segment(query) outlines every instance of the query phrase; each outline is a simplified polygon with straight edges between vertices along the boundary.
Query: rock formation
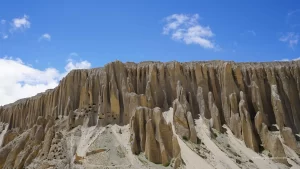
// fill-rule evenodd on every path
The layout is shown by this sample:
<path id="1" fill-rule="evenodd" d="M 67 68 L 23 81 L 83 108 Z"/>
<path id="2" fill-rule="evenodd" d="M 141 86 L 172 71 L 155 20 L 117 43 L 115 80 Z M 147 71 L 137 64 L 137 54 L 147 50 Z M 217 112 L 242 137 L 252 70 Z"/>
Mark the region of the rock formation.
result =
<path id="1" fill-rule="evenodd" d="M 78 126 L 89 127 L 93 126 L 102 127 L 110 124 L 131 125 L 131 147 L 134 154 L 144 152 L 149 161 L 166 165 L 174 159 L 177 168 L 181 165 L 180 151 L 177 138 L 174 134 L 172 128 L 162 117 L 162 112 L 173 106 L 174 113 L 173 120 L 175 131 L 182 139 L 198 144 L 194 120 L 199 118 L 199 115 L 206 119 L 211 119 L 213 128 L 220 132 L 223 132 L 222 125 L 227 125 L 235 136 L 245 142 L 246 146 L 259 153 L 260 144 L 274 156 L 283 159 L 277 161 L 286 164 L 284 148 L 284 144 L 299 153 L 299 148 L 296 134 L 300 132 L 300 62 L 240 63 L 218 61 L 204 62 L 192 62 L 186 63 L 172 62 L 164 63 L 158 62 L 124 63 L 118 61 L 107 64 L 103 67 L 86 70 L 73 70 L 63 79 L 57 87 L 30 98 L 26 98 L 0 107 L 0 121 L 9 124 L 8 130 L 5 134 L 0 152 L 0 168 L 22 168 L 29 165 L 36 158 L 44 159 L 49 158 L 63 158 L 65 154 L 58 132 L 64 129 L 72 130 Z"/>
<path id="2" fill-rule="evenodd" d="M 173 138 L 172 124 L 167 124 L 166 120 L 163 118 L 161 109 L 157 107 L 153 109 L 148 108 L 144 107 L 137 107 L 132 117 L 130 126 L 131 130 L 131 136 L 130 140 L 133 154 L 138 154 L 145 151 L 145 155 L 148 160 L 155 163 L 161 163 L 164 165 L 168 165 L 171 161 L 173 157 L 176 159 L 181 157 L 177 153 L 173 154 L 173 148 L 175 152 L 179 150 L 178 149 L 178 145 L 173 145 L 173 142 L 177 142 L 177 138 Z"/>

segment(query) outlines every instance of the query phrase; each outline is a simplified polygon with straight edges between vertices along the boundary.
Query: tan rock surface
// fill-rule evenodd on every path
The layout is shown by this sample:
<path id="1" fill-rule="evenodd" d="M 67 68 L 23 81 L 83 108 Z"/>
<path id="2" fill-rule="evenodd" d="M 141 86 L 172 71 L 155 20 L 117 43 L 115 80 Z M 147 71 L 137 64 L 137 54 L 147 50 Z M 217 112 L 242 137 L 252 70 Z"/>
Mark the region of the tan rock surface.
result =
<path id="1" fill-rule="evenodd" d="M 208 93 L 209 105 L 209 109 L 213 122 L 212 127 L 219 131 L 220 132 L 222 131 L 222 127 L 220 115 L 219 111 L 215 103 L 215 101 L 211 92 Z"/>
<path id="2" fill-rule="evenodd" d="M 218 61 L 204 62 L 190 62 L 186 63 L 172 62 L 164 63 L 158 62 L 124 63 L 118 61 L 107 64 L 103 67 L 86 70 L 73 70 L 63 79 L 57 87 L 30 98 L 22 99 L 14 103 L 0 107 L 0 122 L 9 123 L 9 129 L 4 138 L 4 146 L 0 150 L 5 156 L 12 149 L 5 146 L 32 128 L 32 132 L 37 138 L 36 143 L 31 142 L 14 151 L 16 155 L 11 155 L 13 160 L 18 159 L 17 163 L 22 164 L 24 159 L 17 154 L 26 154 L 29 149 L 27 145 L 31 145 L 31 152 L 23 165 L 30 164 L 42 147 L 46 146 L 43 150 L 47 154 L 49 135 L 48 133 L 54 125 L 53 131 L 63 130 L 69 125 L 68 130 L 72 130 L 79 126 L 90 127 L 96 126 L 100 127 L 110 124 L 116 124 L 125 125 L 130 123 L 132 127 L 132 152 L 138 154 L 145 151 L 146 141 L 146 124 L 151 118 L 155 138 L 158 143 L 158 149 L 164 163 L 170 159 L 170 141 L 161 136 L 161 132 L 169 133 L 169 128 L 161 119 L 160 113 L 170 107 L 174 108 L 174 124 L 176 133 L 180 136 L 195 142 L 195 134 L 192 122 L 199 118 L 199 114 L 207 119 L 212 119 L 213 123 L 212 127 L 220 131 L 225 123 L 230 128 L 236 137 L 245 141 L 246 145 L 256 151 L 258 144 L 263 143 L 265 149 L 269 150 L 274 156 L 284 156 L 281 147 L 285 144 L 298 152 L 298 142 L 296 135 L 300 133 L 300 82 L 300 62 L 240 63 Z M 283 137 L 283 142 L 267 135 L 274 135 Z M 273 131 L 274 125 L 278 126 L 279 132 Z M 6 166 L 12 167 L 13 162 L 9 161 Z M 5 162 L 2 157 L 0 162 L 3 166 Z M 157 106 L 161 111 L 153 111 Z M 274 151 L 274 147 L 278 148 L 278 151 Z M 32 133 L 30 139 L 34 138 Z M 138 110 L 139 106 L 143 107 Z"/>
<path id="3" fill-rule="evenodd" d="M 155 135 L 153 127 L 152 121 L 151 119 L 147 121 L 146 126 L 146 134 L 145 151 L 145 155 L 148 160 L 155 163 L 161 163 L 162 161 L 161 157 L 162 157 L 161 153 L 160 152 L 160 148 L 158 143 L 156 139 L 155 140 Z"/>
<path id="4" fill-rule="evenodd" d="M 173 158 L 181 158 L 178 154 L 180 151 L 179 145 L 173 144 L 178 140 L 173 135 L 172 125 L 166 122 L 162 115 L 161 109 L 157 107 L 153 109 L 148 108 L 144 107 L 137 107 L 132 117 L 130 126 L 131 130 L 130 139 L 131 149 L 132 153 L 137 155 L 144 151 L 147 159 L 152 162 L 165 165 L 169 164 Z M 176 151 L 176 156 L 174 156 L 174 151 Z"/>
<path id="5" fill-rule="evenodd" d="M 247 147 L 251 148 L 252 149 L 256 152 L 259 152 L 259 146 L 257 140 L 257 135 L 255 135 L 255 132 L 254 127 L 252 123 L 250 115 L 247 108 L 245 100 L 241 100 L 239 104 L 239 111 L 241 115 L 241 121 L 242 133 L 243 139 Z M 241 95 L 243 95 L 242 92 Z"/>

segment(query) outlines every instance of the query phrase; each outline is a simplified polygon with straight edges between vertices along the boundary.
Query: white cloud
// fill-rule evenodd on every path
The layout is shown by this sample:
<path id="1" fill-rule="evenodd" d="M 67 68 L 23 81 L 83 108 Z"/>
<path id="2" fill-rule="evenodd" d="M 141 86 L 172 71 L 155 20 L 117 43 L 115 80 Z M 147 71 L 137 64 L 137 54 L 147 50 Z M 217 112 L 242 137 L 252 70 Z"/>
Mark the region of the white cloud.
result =
<path id="1" fill-rule="evenodd" d="M 81 61 L 79 62 L 71 60 L 68 60 L 64 72 L 60 72 L 56 69 L 50 67 L 43 70 L 39 70 L 24 63 L 21 59 L 17 58 L 7 57 L 3 57 L 5 58 L 0 58 L 0 70 L 1 74 L 0 75 L 0 105 L 8 104 L 22 98 L 33 96 L 48 89 L 55 88 L 58 84 L 60 79 L 64 77 L 67 73 L 73 69 L 79 69 L 90 68 L 91 64 L 87 61 Z"/>
<path id="2" fill-rule="evenodd" d="M 274 60 L 277 61 L 296 61 L 300 60 L 300 57 L 292 59 L 291 60 L 286 58 L 279 60 Z"/>
<path id="3" fill-rule="evenodd" d="M 22 17 L 18 18 L 14 18 L 12 21 L 12 25 L 13 29 L 11 30 L 19 30 L 17 29 L 24 30 L 30 28 L 31 22 L 30 24 L 29 17 L 30 16 L 25 15 Z"/>
<path id="4" fill-rule="evenodd" d="M 71 59 L 68 59 L 67 62 L 68 62 L 66 66 L 65 67 L 66 72 L 68 72 L 74 69 L 86 69 L 91 67 L 91 63 L 87 61 L 83 61 L 77 62 Z"/>
<path id="5" fill-rule="evenodd" d="M 204 48 L 212 48 L 210 49 L 216 48 L 216 45 L 212 42 L 211 38 L 215 35 L 212 31 L 209 26 L 203 26 L 198 23 L 199 15 L 197 14 L 192 15 L 180 14 L 173 14 L 163 19 L 166 23 L 163 28 L 163 35 L 167 35 L 171 34 L 171 38 L 174 40 L 185 42 L 187 44 L 197 44 Z"/>
<path id="6" fill-rule="evenodd" d="M 293 61 L 297 61 L 300 60 L 300 57 L 293 59 Z"/>
<path id="7" fill-rule="evenodd" d="M 289 61 L 289 59 L 285 58 L 280 60 L 274 60 L 277 61 Z"/>
<path id="8" fill-rule="evenodd" d="M 40 41 L 43 40 L 51 41 L 51 35 L 47 33 L 43 34 L 39 39 Z"/>
<path id="9" fill-rule="evenodd" d="M 291 32 L 289 32 L 279 38 L 280 41 L 283 42 L 288 43 L 291 48 L 292 48 L 296 45 L 298 44 L 299 36 L 297 33 Z"/>

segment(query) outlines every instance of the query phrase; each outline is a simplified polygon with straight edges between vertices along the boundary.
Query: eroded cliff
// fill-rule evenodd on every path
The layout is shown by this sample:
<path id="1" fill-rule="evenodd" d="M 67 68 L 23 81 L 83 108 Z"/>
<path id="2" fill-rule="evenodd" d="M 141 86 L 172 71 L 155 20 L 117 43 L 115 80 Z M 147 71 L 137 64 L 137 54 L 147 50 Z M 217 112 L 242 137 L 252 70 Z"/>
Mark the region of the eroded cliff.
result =
<path id="1" fill-rule="evenodd" d="M 278 163 L 288 164 L 283 146 L 287 145 L 296 152 L 300 153 L 299 145 L 300 119 L 300 62 L 240 63 L 218 61 L 204 62 L 190 62 L 186 63 L 172 62 L 164 63 L 158 62 L 124 63 L 118 61 L 107 64 L 102 68 L 96 68 L 88 70 L 73 70 L 60 82 L 59 86 L 54 89 L 30 98 L 20 100 L 14 103 L 0 107 L 0 121 L 9 123 L 8 131 L 17 130 L 19 134 L 6 136 L 6 139 L 12 140 L 16 137 L 21 140 L 15 156 L 24 148 L 24 140 L 36 139 L 29 148 L 33 150 L 30 155 L 40 149 L 48 155 L 51 142 L 44 141 L 46 137 L 52 140 L 56 137 L 53 127 L 56 121 L 68 116 L 68 120 L 65 125 L 70 130 L 79 125 L 90 126 L 105 126 L 109 124 L 125 125 L 130 123 L 132 135 L 132 151 L 136 154 L 144 151 L 147 158 L 152 162 L 166 164 L 170 163 L 172 158 L 181 158 L 172 153 L 174 148 L 172 140 L 174 132 L 186 140 L 190 140 L 193 144 L 199 144 L 194 122 L 200 115 L 203 119 L 210 120 L 210 127 L 221 133 L 225 130 L 222 125 L 227 125 L 235 136 L 245 142 L 246 146 L 259 153 L 263 149 L 268 150 Z M 162 111 L 166 111 L 173 106 L 175 131 L 161 117 Z M 12 166 L 20 163 L 24 165 L 25 159 L 14 158 L 9 162 L 0 161 L 0 166 Z M 6 140 L 0 153 L 9 154 L 10 144 Z M 30 129 L 35 137 L 26 134 Z M 40 141 L 43 141 L 42 147 L 38 148 Z M 29 155 L 29 149 L 23 152 Z M 163 138 L 168 134 L 170 138 Z"/>

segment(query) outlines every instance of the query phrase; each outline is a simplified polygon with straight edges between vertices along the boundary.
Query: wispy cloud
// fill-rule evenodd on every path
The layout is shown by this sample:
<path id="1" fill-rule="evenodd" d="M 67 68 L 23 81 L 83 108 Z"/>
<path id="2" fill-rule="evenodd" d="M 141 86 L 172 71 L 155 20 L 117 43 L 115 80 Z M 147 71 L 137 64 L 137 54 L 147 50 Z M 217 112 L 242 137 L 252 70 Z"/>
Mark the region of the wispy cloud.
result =
<path id="1" fill-rule="evenodd" d="M 15 18 L 12 20 L 12 27 L 11 31 L 18 30 L 24 30 L 30 28 L 31 22 L 30 24 L 29 17 L 30 16 L 24 15 L 23 17 Z"/>
<path id="2" fill-rule="evenodd" d="M 0 39 L 7 39 L 8 37 L 8 35 L 4 32 L 0 32 Z"/>
<path id="3" fill-rule="evenodd" d="M 238 42 L 237 41 L 233 41 L 232 45 L 234 46 L 232 47 L 237 47 L 238 46 Z"/>
<path id="4" fill-rule="evenodd" d="M 249 33 L 253 35 L 254 36 L 256 36 L 256 32 L 253 30 L 247 30 L 247 33 Z"/>
<path id="5" fill-rule="evenodd" d="M 288 12 L 287 16 L 289 17 L 295 14 L 296 13 L 300 12 L 300 9 L 298 9 Z"/>
<path id="6" fill-rule="evenodd" d="M 9 37 L 9 33 L 11 34 L 17 31 L 23 31 L 30 28 L 31 24 L 29 20 L 29 16 L 25 14 L 21 17 L 17 17 L 12 19 L 11 22 L 6 21 L 8 20 L 2 19 L 0 21 L 0 26 L 1 30 L 0 35 L 0 39 L 7 39 Z"/>
<path id="7" fill-rule="evenodd" d="M 294 32 L 290 32 L 286 33 L 287 34 L 281 36 L 279 39 L 282 43 L 283 42 L 288 43 L 291 48 L 292 48 L 298 44 L 299 38 L 300 38 L 298 34 Z"/>
<path id="8" fill-rule="evenodd" d="M 300 57 L 293 59 L 293 61 L 297 61 L 300 60 Z"/>
<path id="9" fill-rule="evenodd" d="M 285 58 L 280 60 L 274 60 L 277 61 L 289 61 L 289 59 Z"/>
<path id="10" fill-rule="evenodd" d="M 238 42 L 236 41 L 232 41 L 234 42 L 230 43 L 230 46 L 232 50 L 232 53 L 236 53 L 237 51 L 238 46 Z"/>
<path id="11" fill-rule="evenodd" d="M 39 41 L 44 40 L 51 41 L 51 35 L 47 33 L 43 34 L 39 39 Z"/>
<path id="12" fill-rule="evenodd" d="M 256 36 L 257 35 L 255 31 L 253 30 L 249 30 L 251 29 L 247 30 L 246 30 L 239 34 L 242 36 L 250 36 L 248 35 Z"/>
<path id="13" fill-rule="evenodd" d="M 288 59 L 286 58 L 279 60 L 274 60 L 277 61 L 296 61 L 300 60 L 300 57 L 297 58 L 292 59 Z"/>
<path id="14" fill-rule="evenodd" d="M 214 35 L 214 34 L 209 26 L 203 26 L 198 23 L 199 15 L 197 14 L 192 15 L 182 14 L 174 14 L 164 18 L 164 22 L 166 23 L 163 28 L 163 34 L 166 35 L 170 35 L 172 39 L 177 41 L 181 41 L 189 45 L 190 44 L 197 44 L 204 48 L 216 49 L 217 47 L 213 42 L 211 39 Z"/>
<path id="15" fill-rule="evenodd" d="M 6 20 L 2 19 L 1 21 L 0 19 L 0 39 L 7 39 L 8 37 L 8 36 L 5 32 L 5 28 Z"/>
<path id="16" fill-rule="evenodd" d="M 292 24 L 291 27 L 292 28 L 300 27 L 300 24 Z"/>
<path id="17" fill-rule="evenodd" d="M 300 22 L 299 23 L 300 9 L 296 9 L 296 10 L 291 11 L 287 13 L 286 18 L 286 24 L 287 24 L 293 28 L 299 26 Z"/>
<path id="18" fill-rule="evenodd" d="M 79 56 L 79 54 L 75 52 L 73 52 L 68 55 L 71 57 L 75 57 Z"/>
<path id="19" fill-rule="evenodd" d="M 8 37 L 9 36 L 5 34 L 2 36 L 3 39 L 7 39 Z"/>

